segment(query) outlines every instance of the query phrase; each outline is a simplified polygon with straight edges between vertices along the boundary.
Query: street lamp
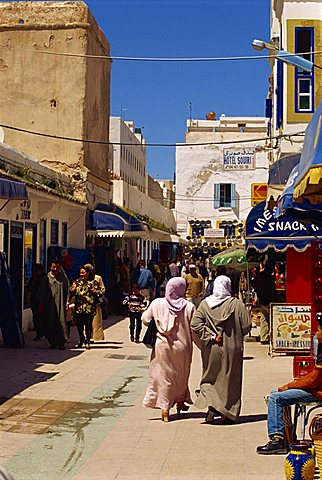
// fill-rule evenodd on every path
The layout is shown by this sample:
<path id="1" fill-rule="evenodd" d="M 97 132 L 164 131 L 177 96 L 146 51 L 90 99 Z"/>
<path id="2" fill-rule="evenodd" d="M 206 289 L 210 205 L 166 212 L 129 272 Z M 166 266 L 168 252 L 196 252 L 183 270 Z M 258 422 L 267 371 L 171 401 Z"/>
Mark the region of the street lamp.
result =
<path id="1" fill-rule="evenodd" d="M 295 66 L 299 68 L 308 72 L 311 72 L 313 67 L 313 62 L 307 60 L 302 57 L 288 52 L 283 50 L 279 50 L 277 46 L 272 42 L 266 42 L 258 39 L 254 39 L 252 43 L 253 49 L 261 51 L 265 48 L 274 51 L 277 59 L 284 62 Z"/>

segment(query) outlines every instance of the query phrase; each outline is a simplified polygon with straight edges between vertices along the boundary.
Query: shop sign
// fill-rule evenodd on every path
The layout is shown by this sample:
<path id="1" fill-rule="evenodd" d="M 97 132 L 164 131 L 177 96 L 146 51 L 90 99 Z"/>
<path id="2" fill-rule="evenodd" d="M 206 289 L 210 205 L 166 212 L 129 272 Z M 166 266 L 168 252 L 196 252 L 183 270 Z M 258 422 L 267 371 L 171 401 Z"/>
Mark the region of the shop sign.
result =
<path id="1" fill-rule="evenodd" d="M 266 200 L 267 196 L 267 187 L 268 187 L 266 183 L 253 183 L 251 186 L 251 205 L 254 206 L 261 202 Z"/>
<path id="2" fill-rule="evenodd" d="M 279 232 L 286 232 L 290 235 L 295 232 L 299 232 L 299 231 L 307 233 L 307 227 L 299 221 L 291 219 L 282 219 L 280 220 L 275 218 L 276 207 L 274 207 L 273 210 L 264 210 L 262 217 L 258 217 L 253 227 L 253 231 L 259 233 L 265 233 L 270 232 L 270 236 L 278 236 L 282 234 Z M 319 232 L 319 228 L 312 224 L 310 226 L 314 232 Z"/>
<path id="3" fill-rule="evenodd" d="M 185 221 L 177 221 L 177 231 L 179 232 L 183 232 L 187 231 L 188 223 Z"/>
<path id="4" fill-rule="evenodd" d="M 271 352 L 310 351 L 311 343 L 311 306 L 307 304 L 271 304 Z"/>
<path id="5" fill-rule="evenodd" d="M 31 201 L 29 198 L 28 200 L 24 200 L 20 205 L 21 209 L 20 219 L 29 220 L 31 219 Z"/>
<path id="6" fill-rule="evenodd" d="M 225 233 L 224 229 L 214 229 L 210 228 L 208 229 L 204 229 L 204 237 L 213 238 L 223 238 L 225 237 Z"/>
<path id="7" fill-rule="evenodd" d="M 224 170 L 255 170 L 255 148 L 245 148 L 235 149 L 229 148 L 231 149 L 223 149 L 223 166 Z"/>

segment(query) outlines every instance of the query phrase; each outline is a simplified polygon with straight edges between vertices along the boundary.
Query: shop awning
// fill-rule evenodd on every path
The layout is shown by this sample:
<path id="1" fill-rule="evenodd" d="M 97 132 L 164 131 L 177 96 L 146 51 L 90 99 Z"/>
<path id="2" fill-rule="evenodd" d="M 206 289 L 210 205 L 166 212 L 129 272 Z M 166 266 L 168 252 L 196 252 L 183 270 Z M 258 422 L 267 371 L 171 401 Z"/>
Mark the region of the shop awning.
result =
<path id="1" fill-rule="evenodd" d="M 24 183 L 11 180 L 8 179 L 0 178 L 0 198 L 8 200 L 24 200 L 28 198 L 28 195 L 26 186 Z"/>
<path id="2" fill-rule="evenodd" d="M 246 248 L 253 247 L 260 252 L 264 252 L 269 248 L 273 248 L 277 251 L 286 251 L 287 248 L 292 247 L 298 251 L 303 251 L 315 240 L 322 239 L 322 229 L 311 223 L 303 224 L 297 219 L 289 217 L 277 218 L 275 216 L 276 208 L 272 210 L 266 209 L 266 202 L 261 202 L 252 209 L 247 218 L 246 223 Z"/>
<path id="3" fill-rule="evenodd" d="M 306 130 L 303 149 L 298 167 L 298 176 L 295 182 L 294 189 L 294 200 L 298 203 L 304 202 L 306 200 L 313 204 L 317 204 L 322 203 L 322 127 L 322 101 L 321 101 Z"/>
<path id="4" fill-rule="evenodd" d="M 267 199 L 268 205 L 271 200 L 277 201 L 280 196 L 281 196 L 287 182 L 290 174 L 294 167 L 299 163 L 301 154 L 297 153 L 295 154 L 287 155 L 279 159 L 272 164 L 269 169 L 269 175 L 268 184 Z"/>
<path id="5" fill-rule="evenodd" d="M 88 223 L 88 230 L 100 232 L 111 232 L 110 236 L 123 236 L 120 232 L 144 232 L 145 230 L 144 224 L 137 218 L 116 205 L 112 204 L 98 204 L 97 208 L 93 211 L 89 212 Z"/>
<path id="6" fill-rule="evenodd" d="M 90 236 L 105 238 L 143 238 L 143 239 L 147 238 L 147 232 L 145 231 L 135 231 L 113 230 L 87 230 L 86 233 L 89 237 Z"/>
<path id="7" fill-rule="evenodd" d="M 87 235 L 100 237 L 113 238 L 146 238 L 147 233 L 144 224 L 136 217 L 130 214 L 117 205 L 110 203 L 112 204 L 98 204 L 95 210 L 88 212 Z"/>
<path id="8" fill-rule="evenodd" d="M 322 202 L 318 204 L 312 204 L 307 198 L 301 203 L 294 201 L 294 186 L 297 180 L 299 173 L 299 164 L 292 171 L 278 203 L 277 209 L 275 215 L 279 218 L 283 218 L 287 217 L 298 220 L 304 223 L 314 223 L 317 227 L 322 227 Z"/>

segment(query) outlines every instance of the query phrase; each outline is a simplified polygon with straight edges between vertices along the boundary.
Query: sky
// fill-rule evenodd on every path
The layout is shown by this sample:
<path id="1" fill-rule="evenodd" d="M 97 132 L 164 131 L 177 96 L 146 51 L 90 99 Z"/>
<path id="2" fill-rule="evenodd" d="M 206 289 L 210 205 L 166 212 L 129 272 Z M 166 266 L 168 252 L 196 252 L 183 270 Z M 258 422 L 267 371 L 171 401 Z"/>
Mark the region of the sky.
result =
<path id="1" fill-rule="evenodd" d="M 183 142 L 191 101 L 193 118 L 203 119 L 210 110 L 216 112 L 218 118 L 223 113 L 227 116 L 264 116 L 270 69 L 267 59 L 254 60 L 186 63 L 113 61 L 111 81 L 111 116 L 122 116 L 126 120 L 133 120 L 136 126 L 143 128 L 143 136 L 149 143 L 172 143 Z M 222 57 L 259 55 L 251 46 L 253 38 L 269 40 L 270 0 L 86 0 L 87 4 L 110 43 L 111 55 L 137 57 Z M 173 178 L 175 167 L 175 147 L 149 147 L 147 153 L 147 171 L 156 179 Z"/>

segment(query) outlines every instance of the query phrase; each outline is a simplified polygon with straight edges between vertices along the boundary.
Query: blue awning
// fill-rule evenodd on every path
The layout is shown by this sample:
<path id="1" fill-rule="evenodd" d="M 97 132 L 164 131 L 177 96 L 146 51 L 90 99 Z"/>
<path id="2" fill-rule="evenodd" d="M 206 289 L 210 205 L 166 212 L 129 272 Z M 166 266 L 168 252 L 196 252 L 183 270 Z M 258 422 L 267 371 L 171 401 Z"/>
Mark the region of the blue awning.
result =
<path id="1" fill-rule="evenodd" d="M 269 175 L 268 184 L 269 186 L 278 185 L 285 185 L 287 182 L 290 174 L 294 167 L 299 163 L 301 155 L 300 153 L 295 153 L 297 154 L 292 154 L 284 156 L 275 161 L 269 168 Z"/>
<path id="2" fill-rule="evenodd" d="M 88 228 L 89 230 L 118 232 L 141 232 L 145 231 L 144 224 L 139 219 L 125 211 L 121 208 L 114 204 L 98 204 L 95 210 L 89 213 Z M 123 236 L 121 235 L 113 235 L 116 236 Z"/>
<path id="3" fill-rule="evenodd" d="M 289 217 L 305 223 L 314 223 L 317 227 L 322 227 L 322 203 L 318 204 L 313 204 L 307 199 L 300 203 L 294 201 L 294 189 L 299 173 L 299 164 L 293 168 L 282 194 L 278 202 L 277 208 L 275 212 L 276 217 L 281 218 Z"/>
<path id="4" fill-rule="evenodd" d="M 295 219 L 291 217 L 275 218 L 275 209 L 271 210 L 266 209 L 266 202 L 261 202 L 252 209 L 247 218 L 246 223 L 246 248 L 253 247 L 260 252 L 264 252 L 269 248 L 273 248 L 277 251 L 286 251 L 287 247 L 292 247 L 298 251 L 303 251 L 315 240 L 322 239 L 322 228 L 310 223 L 304 225 L 299 219 Z"/>
<path id="5" fill-rule="evenodd" d="M 1 199 L 14 200 L 14 199 L 19 200 L 24 200 L 28 198 L 28 195 L 25 183 L 10 180 L 2 178 L 0 178 L 0 197 Z"/>

